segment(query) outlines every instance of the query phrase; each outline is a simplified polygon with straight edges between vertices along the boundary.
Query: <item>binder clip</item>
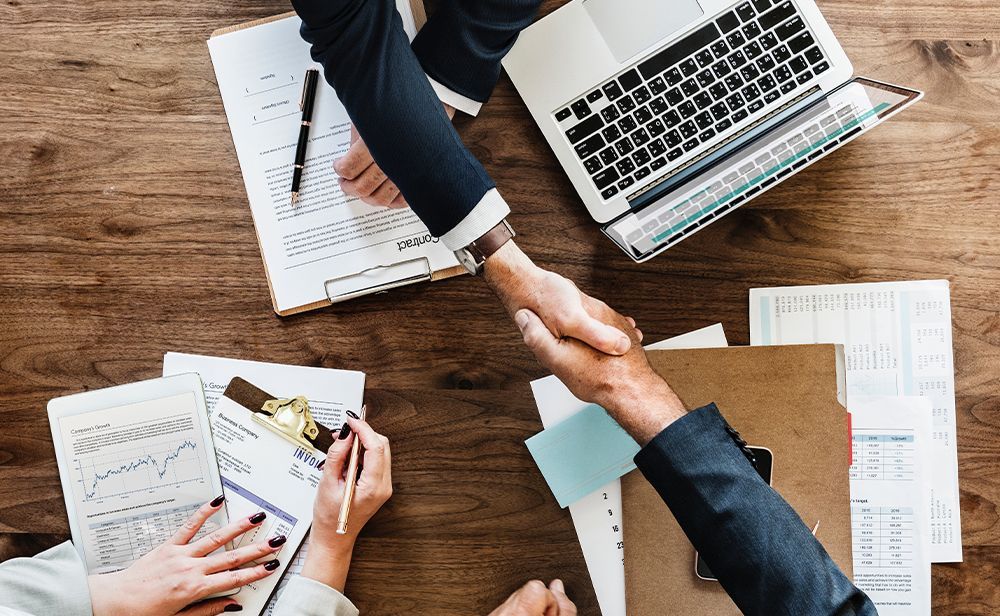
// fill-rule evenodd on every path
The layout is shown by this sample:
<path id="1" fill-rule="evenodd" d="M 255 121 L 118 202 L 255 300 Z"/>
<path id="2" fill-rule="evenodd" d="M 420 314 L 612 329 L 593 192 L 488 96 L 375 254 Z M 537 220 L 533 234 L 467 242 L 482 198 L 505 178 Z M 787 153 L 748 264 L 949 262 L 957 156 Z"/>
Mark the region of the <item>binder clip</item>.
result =
<path id="1" fill-rule="evenodd" d="M 317 452 L 313 443 L 319 435 L 319 430 L 312 416 L 307 399 L 301 395 L 290 399 L 278 399 L 265 401 L 261 409 L 262 413 L 253 413 L 252 418 L 257 422 L 268 427 L 286 439 L 310 452 Z"/>

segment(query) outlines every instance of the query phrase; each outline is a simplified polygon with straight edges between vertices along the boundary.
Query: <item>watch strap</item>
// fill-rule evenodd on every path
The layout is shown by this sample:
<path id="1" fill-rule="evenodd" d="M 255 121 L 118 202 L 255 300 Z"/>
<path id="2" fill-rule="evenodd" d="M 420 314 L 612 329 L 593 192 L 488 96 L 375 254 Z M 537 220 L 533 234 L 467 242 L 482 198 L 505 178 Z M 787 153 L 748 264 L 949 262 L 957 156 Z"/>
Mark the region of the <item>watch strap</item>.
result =
<path id="1" fill-rule="evenodd" d="M 515 234 L 513 230 L 505 220 L 501 220 L 498 224 L 488 231 L 482 236 L 470 244 L 467 249 L 476 257 L 476 260 L 482 262 L 502 247 L 505 243 L 514 238 Z"/>

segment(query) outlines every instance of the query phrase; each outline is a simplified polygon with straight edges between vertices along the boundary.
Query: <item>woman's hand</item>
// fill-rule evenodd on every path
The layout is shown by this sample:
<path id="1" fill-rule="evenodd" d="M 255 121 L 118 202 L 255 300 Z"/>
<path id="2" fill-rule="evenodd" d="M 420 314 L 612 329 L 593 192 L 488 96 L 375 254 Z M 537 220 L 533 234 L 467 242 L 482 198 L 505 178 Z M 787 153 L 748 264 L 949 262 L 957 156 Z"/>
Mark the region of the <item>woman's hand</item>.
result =
<path id="1" fill-rule="evenodd" d="M 308 551 L 301 575 L 321 582 L 343 592 L 355 542 L 361 529 L 390 497 L 392 493 L 390 448 L 388 439 L 374 431 L 366 421 L 350 418 L 341 431 L 334 433 L 335 440 L 328 452 L 314 505 L 314 515 Z M 336 533 L 339 513 L 346 483 L 345 475 L 354 438 L 359 438 L 364 450 L 360 473 L 351 506 L 347 533 L 341 536 Z"/>
<path id="2" fill-rule="evenodd" d="M 489 615 L 491 616 L 575 616 L 577 612 L 576 607 L 566 594 L 562 581 L 557 579 L 551 582 L 547 588 L 540 580 L 530 581 L 516 591 L 500 606 Z"/>
<path id="3" fill-rule="evenodd" d="M 278 566 L 278 561 L 270 558 L 265 563 L 245 568 L 239 568 L 253 561 L 275 555 L 286 539 L 282 536 L 229 551 L 211 553 L 261 524 L 267 515 L 263 512 L 238 520 L 195 541 L 191 542 L 206 521 L 221 508 L 224 500 L 222 496 L 204 505 L 166 542 L 143 556 L 126 569 L 114 573 L 90 576 L 88 580 L 94 616 L 153 616 L 181 614 L 185 616 L 204 616 L 243 610 L 234 598 L 218 598 L 196 603 L 213 594 L 230 591 L 271 575 Z"/>

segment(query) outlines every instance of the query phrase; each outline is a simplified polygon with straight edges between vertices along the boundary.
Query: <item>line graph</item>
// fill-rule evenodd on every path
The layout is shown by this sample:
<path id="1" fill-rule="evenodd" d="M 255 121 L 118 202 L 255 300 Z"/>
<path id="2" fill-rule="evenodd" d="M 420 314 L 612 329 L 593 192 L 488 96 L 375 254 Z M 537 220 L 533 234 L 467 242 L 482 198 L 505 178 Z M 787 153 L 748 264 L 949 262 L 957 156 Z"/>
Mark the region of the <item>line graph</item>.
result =
<path id="1" fill-rule="evenodd" d="M 153 447 L 119 450 L 112 456 L 105 455 L 77 459 L 76 463 L 84 493 L 85 500 L 96 500 L 109 497 L 148 491 L 155 488 L 204 480 L 200 453 L 196 442 L 189 439 L 161 443 Z"/>

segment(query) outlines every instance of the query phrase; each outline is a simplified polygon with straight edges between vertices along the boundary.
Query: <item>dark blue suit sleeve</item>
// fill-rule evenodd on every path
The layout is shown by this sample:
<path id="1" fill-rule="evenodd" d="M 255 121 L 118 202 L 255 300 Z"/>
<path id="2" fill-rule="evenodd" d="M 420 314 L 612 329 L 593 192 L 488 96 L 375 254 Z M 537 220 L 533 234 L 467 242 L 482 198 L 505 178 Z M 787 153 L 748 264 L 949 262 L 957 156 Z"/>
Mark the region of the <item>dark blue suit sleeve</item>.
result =
<path id="1" fill-rule="evenodd" d="M 795 512 L 782 497 L 762 480 L 727 430 L 728 424 L 713 404 L 693 411 L 670 425 L 642 449 L 635 459 L 637 466 L 661 496 L 696 549 L 740 610 L 749 615 L 844 615 L 870 616 L 878 614 L 870 599 L 847 579 Z"/>
<path id="2" fill-rule="evenodd" d="M 301 35 L 310 44 L 313 59 L 323 65 L 326 80 L 333 86 L 377 164 L 396 184 L 414 211 L 435 236 L 443 235 L 464 219 L 495 184 L 482 166 L 465 147 L 444 111 L 410 45 L 393 0 L 293 0 L 292 4 L 303 21 Z"/>
<path id="3" fill-rule="evenodd" d="M 441 84 L 462 95 L 479 102 L 486 102 L 499 77 L 501 60 L 514 43 L 519 32 L 531 24 L 542 0 L 448 0 L 432 14 L 413 42 L 413 49 L 427 74 Z"/>

